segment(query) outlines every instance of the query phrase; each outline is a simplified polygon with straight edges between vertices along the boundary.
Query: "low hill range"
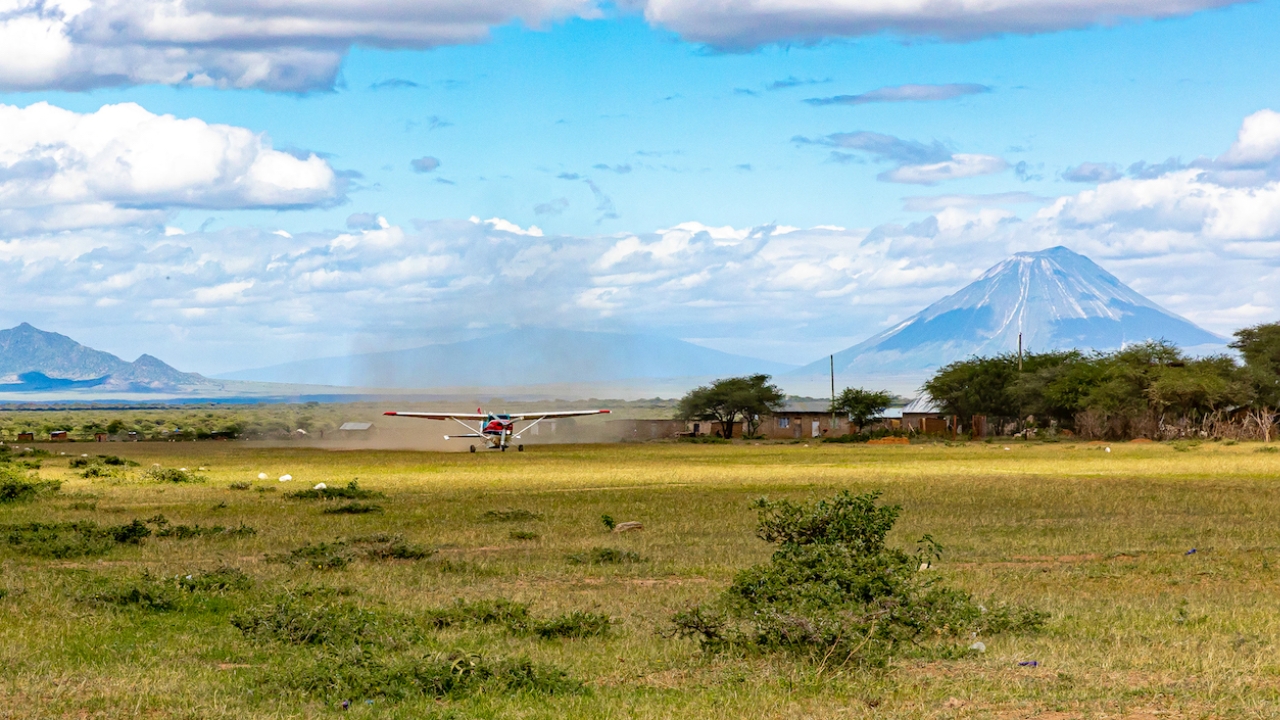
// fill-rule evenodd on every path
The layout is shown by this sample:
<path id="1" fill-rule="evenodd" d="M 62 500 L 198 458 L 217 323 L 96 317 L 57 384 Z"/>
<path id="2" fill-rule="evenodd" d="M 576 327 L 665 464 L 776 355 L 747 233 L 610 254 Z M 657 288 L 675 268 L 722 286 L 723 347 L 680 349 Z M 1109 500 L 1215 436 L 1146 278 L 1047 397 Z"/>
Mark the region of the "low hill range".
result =
<path id="1" fill-rule="evenodd" d="M 1023 349 L 1039 352 L 1073 349 L 1107 351 L 1150 340 L 1166 340 L 1196 355 L 1226 351 L 1226 339 L 1201 328 L 1151 301 L 1084 256 L 1060 246 L 1036 252 L 1019 253 L 987 270 L 979 279 L 889 329 L 834 355 L 836 375 L 851 376 L 914 372 L 923 375 L 956 360 L 1018 351 L 1020 334 Z M 796 372 L 801 376 L 825 376 L 830 370 L 826 357 Z"/>
<path id="2" fill-rule="evenodd" d="M 0 331 L 0 392 L 24 392 L 87 388 L 110 392 L 179 392 L 217 387 L 216 383 L 198 374 L 181 372 L 153 356 L 144 354 L 131 363 L 110 353 L 89 348 L 64 335 L 38 329 L 25 322 L 13 328 Z"/>
<path id="3" fill-rule="evenodd" d="M 470 340 L 425 346 L 411 349 L 306 360 L 221 375 L 230 380 L 383 388 L 465 387 L 501 387 L 596 383 L 724 376 L 757 373 L 783 375 L 797 367 L 723 352 L 676 339 L 654 335 L 531 328 L 523 328 Z"/>

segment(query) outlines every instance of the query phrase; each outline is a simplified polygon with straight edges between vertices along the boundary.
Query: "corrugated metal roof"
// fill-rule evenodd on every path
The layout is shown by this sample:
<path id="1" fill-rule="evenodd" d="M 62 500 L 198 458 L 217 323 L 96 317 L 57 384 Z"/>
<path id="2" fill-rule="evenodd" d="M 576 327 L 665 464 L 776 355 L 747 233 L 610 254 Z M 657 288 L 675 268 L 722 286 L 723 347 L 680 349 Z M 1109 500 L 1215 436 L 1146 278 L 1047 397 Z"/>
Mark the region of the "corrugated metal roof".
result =
<path id="1" fill-rule="evenodd" d="M 346 422 L 340 426 L 339 430 L 348 431 L 366 431 L 372 428 L 373 424 L 370 422 Z"/>
<path id="2" fill-rule="evenodd" d="M 941 414 L 941 409 L 929 394 L 923 394 L 909 403 L 902 411 L 905 414 Z"/>

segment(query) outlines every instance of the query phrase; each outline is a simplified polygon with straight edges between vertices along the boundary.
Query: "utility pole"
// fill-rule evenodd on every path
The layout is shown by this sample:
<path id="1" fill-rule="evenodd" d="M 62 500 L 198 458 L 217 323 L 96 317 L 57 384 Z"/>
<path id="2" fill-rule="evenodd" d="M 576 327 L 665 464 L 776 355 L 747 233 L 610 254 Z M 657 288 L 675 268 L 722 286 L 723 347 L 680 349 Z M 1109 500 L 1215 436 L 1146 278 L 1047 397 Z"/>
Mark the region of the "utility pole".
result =
<path id="1" fill-rule="evenodd" d="M 831 430 L 833 438 L 836 428 L 835 390 L 834 367 L 834 355 L 829 355 L 830 367 L 831 391 Z"/>

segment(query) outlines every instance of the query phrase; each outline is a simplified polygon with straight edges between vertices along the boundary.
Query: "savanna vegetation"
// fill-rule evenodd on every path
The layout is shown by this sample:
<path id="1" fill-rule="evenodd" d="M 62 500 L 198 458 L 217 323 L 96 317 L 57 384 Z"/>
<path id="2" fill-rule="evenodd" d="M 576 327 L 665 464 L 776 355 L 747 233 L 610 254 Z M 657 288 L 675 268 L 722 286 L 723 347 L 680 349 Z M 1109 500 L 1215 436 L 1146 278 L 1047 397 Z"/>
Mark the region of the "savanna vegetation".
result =
<path id="1" fill-rule="evenodd" d="M 724 443 L 533 446 L 526 454 L 379 452 L 257 447 L 240 443 L 112 444 L 113 455 L 80 457 L 73 443 L 0 453 L 0 717 L 193 717 L 582 718 L 1259 718 L 1280 716 L 1280 546 L 1275 542 L 1280 456 L 1262 443 L 1100 444 L 1020 441 L 899 446 Z"/>
<path id="2" fill-rule="evenodd" d="M 1054 432 L 1062 429 L 1090 439 L 1272 439 L 1280 412 L 1280 322 L 1238 330 L 1231 347 L 1239 352 L 1240 360 L 1229 356 L 1191 357 L 1170 343 L 1151 341 L 1104 354 L 1066 351 L 974 358 L 945 366 L 923 385 L 945 413 L 956 417 L 969 428 L 975 416 L 983 416 L 998 435 L 1035 430 Z"/>

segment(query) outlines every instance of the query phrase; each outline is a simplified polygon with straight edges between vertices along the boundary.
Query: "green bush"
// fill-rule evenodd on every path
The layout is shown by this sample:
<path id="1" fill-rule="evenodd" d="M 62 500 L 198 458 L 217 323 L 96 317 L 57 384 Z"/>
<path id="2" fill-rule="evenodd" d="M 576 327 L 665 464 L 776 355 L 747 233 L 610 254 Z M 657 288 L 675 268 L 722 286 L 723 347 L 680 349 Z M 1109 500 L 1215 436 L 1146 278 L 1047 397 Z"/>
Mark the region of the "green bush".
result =
<path id="1" fill-rule="evenodd" d="M 456 600 L 452 605 L 427 611 L 425 618 L 426 622 L 435 629 L 441 629 L 458 626 L 493 625 L 501 625 L 511 629 L 527 627 L 530 621 L 529 604 L 519 603 L 501 598 L 472 601 Z"/>
<path id="2" fill-rule="evenodd" d="M 171 468 L 152 467 L 143 474 L 143 479 L 150 482 L 167 483 L 201 483 L 206 481 L 205 477 L 183 469 Z"/>
<path id="3" fill-rule="evenodd" d="M 393 657 L 355 650 L 344 653 L 322 654 L 306 666 L 264 677 L 264 684 L 272 688 L 331 698 L 380 698 L 400 700 L 416 697 L 456 699 L 488 692 L 558 694 L 585 692 L 585 688 L 561 669 L 525 659 L 497 659 L 461 651 Z"/>
<path id="4" fill-rule="evenodd" d="M 308 544 L 284 554 L 268 555 L 267 560 L 292 564 L 303 564 L 316 569 L 342 569 L 358 558 L 372 561 L 395 560 L 419 560 L 427 558 L 434 554 L 434 550 L 409 543 L 400 535 L 379 534 L 348 539 L 339 539 L 330 543 Z"/>
<path id="5" fill-rule="evenodd" d="M 513 530 L 509 532 L 509 538 L 513 540 L 535 540 L 541 536 L 536 532 L 525 530 Z"/>
<path id="6" fill-rule="evenodd" d="M 769 563 L 742 570 L 719 598 L 676 615 L 673 619 L 678 634 L 699 638 L 707 650 L 736 647 L 766 652 L 781 651 L 824 662 L 882 665 L 906 647 L 914 652 L 956 655 L 971 636 L 1009 632 L 1033 632 L 1040 628 L 1048 617 L 1038 611 L 1000 606 L 992 613 L 975 603 L 967 593 L 943 586 L 932 574 L 920 571 L 940 555 L 941 548 L 926 535 L 914 555 L 887 546 L 884 540 L 899 516 L 900 507 L 877 505 L 878 493 L 855 496 L 845 492 L 831 499 L 803 505 L 762 500 L 755 505 L 759 513 L 758 536 L 778 546 Z"/>
<path id="7" fill-rule="evenodd" d="M 284 497 L 289 499 L 306 500 L 329 500 L 342 499 L 353 500 L 379 498 L 385 497 L 383 493 L 360 488 L 357 481 L 353 480 L 344 487 L 327 487 L 318 489 L 314 488 L 286 493 Z"/>
<path id="8" fill-rule="evenodd" d="M 33 473 L 23 471 L 16 468 L 5 466 L 0 466 L 0 504 L 16 502 L 31 501 L 42 495 L 57 493 L 61 487 L 61 482 L 56 480 L 42 481 Z"/>
<path id="9" fill-rule="evenodd" d="M 18 552 L 34 556 L 58 559 L 102 555 L 119 545 L 137 545 L 154 533 L 146 522 L 135 519 L 131 523 L 113 526 L 101 526 L 89 520 L 57 523 L 31 523 L 0 526 L 0 536 L 7 546 Z"/>
<path id="10" fill-rule="evenodd" d="M 574 611 L 567 614 L 545 620 L 535 621 L 531 628 L 532 632 L 543 639 L 563 638 L 578 639 L 603 635 L 607 633 L 612 624 L 611 618 L 603 614 L 580 611 Z"/>
<path id="11" fill-rule="evenodd" d="M 253 585 L 253 578 L 236 568 L 222 567 L 211 571 L 194 573 L 176 577 L 176 583 L 178 588 L 185 591 L 195 593 L 209 593 L 242 592 L 251 589 Z"/>
<path id="12" fill-rule="evenodd" d="M 417 632 L 411 623 L 399 618 L 389 618 L 347 602 L 310 602 L 291 596 L 284 596 L 269 604 L 250 608 L 232 615 L 229 621 L 247 638 L 262 641 L 268 640 L 294 645 L 307 645 L 340 648 L 370 645 L 389 647 L 404 645 L 417 639 Z"/>

